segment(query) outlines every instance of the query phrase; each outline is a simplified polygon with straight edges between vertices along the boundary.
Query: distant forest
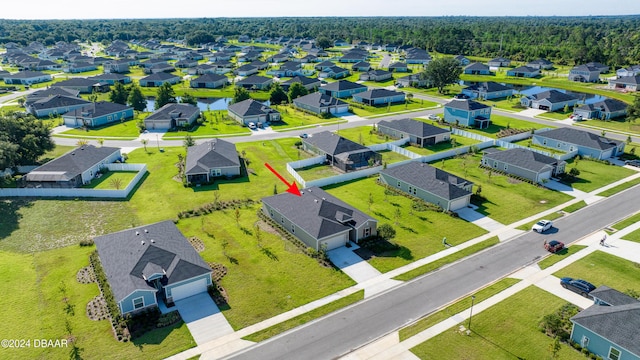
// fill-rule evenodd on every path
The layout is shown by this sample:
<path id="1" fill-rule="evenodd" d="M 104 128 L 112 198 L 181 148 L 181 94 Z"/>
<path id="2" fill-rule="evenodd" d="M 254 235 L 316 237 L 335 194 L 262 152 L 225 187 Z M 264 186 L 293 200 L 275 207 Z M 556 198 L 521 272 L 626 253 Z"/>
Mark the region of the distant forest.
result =
<path id="1" fill-rule="evenodd" d="M 615 67 L 640 63 L 640 16 L 564 17 L 373 17 L 269 18 L 232 18 L 105 20 L 0 20 L 0 44 L 11 41 L 25 45 L 33 41 L 39 41 L 48 46 L 58 41 L 90 40 L 96 42 L 109 42 L 114 40 L 151 39 L 184 39 L 191 45 L 215 41 L 216 37 L 222 35 L 232 38 L 240 35 L 276 37 L 280 36 L 343 39 L 349 41 L 364 41 L 381 43 L 406 44 L 441 53 L 488 57 L 505 56 L 518 61 L 531 60 L 544 57 L 562 64 L 569 64 L 596 61 Z"/>

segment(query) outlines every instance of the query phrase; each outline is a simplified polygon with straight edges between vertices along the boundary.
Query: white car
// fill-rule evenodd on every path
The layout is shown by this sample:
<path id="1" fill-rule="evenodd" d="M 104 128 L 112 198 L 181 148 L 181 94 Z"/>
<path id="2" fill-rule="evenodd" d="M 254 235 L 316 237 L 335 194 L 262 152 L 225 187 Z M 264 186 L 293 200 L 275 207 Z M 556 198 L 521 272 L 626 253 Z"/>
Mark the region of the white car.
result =
<path id="1" fill-rule="evenodd" d="M 439 116 L 434 114 L 430 114 L 429 116 L 428 114 L 428 119 L 433 120 L 439 121 L 440 119 L 440 117 Z"/>
<path id="2" fill-rule="evenodd" d="M 252 129 L 256 129 L 257 127 L 255 123 L 253 122 L 249 122 L 248 125 L 249 128 Z"/>
<path id="3" fill-rule="evenodd" d="M 543 233 L 543 232 L 552 228 L 552 221 L 548 220 L 540 220 L 540 221 L 533 225 L 532 230 L 537 232 L 539 233 Z"/>

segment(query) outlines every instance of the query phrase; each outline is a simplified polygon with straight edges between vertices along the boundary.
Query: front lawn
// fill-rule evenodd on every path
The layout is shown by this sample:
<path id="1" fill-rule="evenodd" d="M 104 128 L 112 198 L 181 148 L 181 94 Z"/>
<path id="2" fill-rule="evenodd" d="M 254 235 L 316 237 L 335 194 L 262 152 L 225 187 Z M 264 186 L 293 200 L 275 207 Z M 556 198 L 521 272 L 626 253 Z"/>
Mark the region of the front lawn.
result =
<path id="1" fill-rule="evenodd" d="M 491 117 L 491 123 L 488 128 L 483 129 L 471 128 L 466 128 L 463 130 L 493 138 L 497 138 L 501 130 L 512 129 L 516 129 L 528 131 L 534 129 L 549 128 L 549 126 L 545 124 L 541 124 L 513 118 L 507 116 L 492 114 Z"/>
<path id="2" fill-rule="evenodd" d="M 115 122 L 107 125 L 94 128 L 76 128 L 68 130 L 61 134 L 65 135 L 99 137 L 123 137 L 133 139 L 137 138 L 141 134 L 136 122 L 143 120 L 149 113 L 139 113 L 134 119 L 121 122 Z"/>
<path id="3" fill-rule="evenodd" d="M 277 122 L 272 122 L 270 126 L 273 130 L 280 131 L 286 131 L 287 129 L 299 127 L 307 127 L 315 125 L 322 125 L 328 123 L 333 123 L 342 120 L 336 117 L 325 119 L 318 116 L 301 111 L 290 105 L 275 105 L 273 108 L 280 112 L 281 117 L 281 121 Z"/>
<path id="4" fill-rule="evenodd" d="M 504 300 L 481 313 L 473 315 L 471 328 L 472 332 L 470 336 L 459 332 L 456 326 L 411 349 L 411 352 L 421 359 L 466 359 L 470 360 L 499 359 L 543 359 L 549 356 L 549 346 L 554 340 L 539 330 L 539 324 L 544 316 L 554 312 L 564 305 L 566 301 L 534 286 L 530 286 L 525 289 Z M 558 354 L 558 359 L 563 360 L 573 359 L 580 360 L 585 359 L 584 355 L 563 343 Z M 467 327 L 469 322 L 463 321 L 460 325 Z"/>
<path id="5" fill-rule="evenodd" d="M 164 134 L 163 139 L 183 138 L 188 135 L 195 137 L 206 137 L 229 134 L 249 135 L 252 131 L 247 127 L 243 126 L 238 122 L 227 117 L 227 112 L 221 110 L 203 111 L 204 122 L 200 125 L 196 124 L 193 128 L 187 131 L 184 130 L 168 132 Z"/>
<path id="6" fill-rule="evenodd" d="M 350 108 L 352 113 L 359 116 L 364 117 L 390 113 L 406 111 L 408 110 L 417 111 L 434 107 L 438 104 L 427 100 L 419 99 L 413 99 L 398 104 L 370 106 L 357 103 L 350 100 L 346 101 L 351 104 Z"/>
<path id="7" fill-rule="evenodd" d="M 89 264 L 89 255 L 95 248 L 74 246 L 59 249 L 29 254 L 22 254 L 0 251 L 0 261 L 3 265 L 0 269 L 0 275 L 4 281 L 7 296 L 0 297 L 0 317 L 5 321 L 0 333 L 1 338 L 44 339 L 75 339 L 68 347 L 56 348 L 37 348 L 33 346 L 22 349 L 4 349 L 4 358 L 59 359 L 79 358 L 96 359 L 154 359 L 163 358 L 183 351 L 196 345 L 187 327 L 184 323 L 151 331 L 142 337 L 126 343 L 118 342 L 115 338 L 108 320 L 94 321 L 89 319 L 86 314 L 87 303 L 100 293 L 95 283 L 89 284 L 80 284 L 76 279 L 76 272 Z"/>
<path id="8" fill-rule="evenodd" d="M 478 211 L 503 224 L 508 224 L 554 207 L 571 199 L 571 196 L 512 178 L 478 166 L 482 157 L 479 153 L 472 155 L 466 155 L 435 162 L 430 165 L 437 167 L 473 182 L 475 192 L 481 185 L 481 195 L 487 200 L 481 201 L 475 201 L 474 204 L 479 206 Z"/>
<path id="9" fill-rule="evenodd" d="M 412 210 L 412 202 L 410 198 L 392 193 L 385 194 L 386 188 L 377 184 L 376 178 L 372 177 L 324 187 L 326 191 L 349 204 L 377 219 L 379 226 L 386 223 L 391 225 L 397 230 L 397 235 L 392 241 L 401 247 L 368 258 L 368 262 L 382 272 L 386 272 L 442 250 L 442 238 L 447 237 L 449 244 L 456 245 L 484 234 L 486 231 L 477 226 L 460 219 L 452 217 L 439 211 L 418 211 Z M 374 201 L 369 203 L 370 198 Z"/>
<path id="10" fill-rule="evenodd" d="M 361 126 L 351 128 L 341 129 L 337 132 L 340 136 L 365 146 L 368 146 L 374 144 L 380 144 L 395 140 L 383 135 L 382 136 L 375 133 L 372 126 Z"/>
<path id="11" fill-rule="evenodd" d="M 576 180 L 570 183 L 573 188 L 586 192 L 590 192 L 604 186 L 623 179 L 636 173 L 635 171 L 624 167 L 606 164 L 602 162 L 585 159 L 578 160 L 574 158 L 567 161 L 567 165 L 564 171 L 568 172 L 572 167 L 576 166 L 580 172 Z"/>
<path id="12" fill-rule="evenodd" d="M 607 121 L 603 121 L 598 119 L 593 119 L 582 121 L 575 123 L 579 126 L 587 126 L 608 129 L 619 132 L 625 132 L 635 134 L 640 134 L 640 123 L 636 122 L 627 121 L 623 118 L 621 119 L 616 119 Z"/>
<path id="13" fill-rule="evenodd" d="M 569 277 L 585 279 L 596 286 L 605 285 L 623 292 L 630 288 L 640 292 L 640 277 L 637 276 L 639 265 L 637 263 L 612 255 L 600 251 L 596 251 L 573 263 L 553 274 L 558 277 Z"/>

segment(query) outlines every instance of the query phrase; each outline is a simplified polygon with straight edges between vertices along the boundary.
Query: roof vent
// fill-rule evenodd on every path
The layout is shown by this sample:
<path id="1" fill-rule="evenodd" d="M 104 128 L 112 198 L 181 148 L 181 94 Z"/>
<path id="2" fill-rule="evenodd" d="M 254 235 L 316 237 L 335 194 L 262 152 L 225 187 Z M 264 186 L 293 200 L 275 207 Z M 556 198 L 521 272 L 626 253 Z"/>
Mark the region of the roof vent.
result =
<path id="1" fill-rule="evenodd" d="M 325 201 L 327 199 L 324 197 L 322 197 L 322 200 Z"/>
<path id="2" fill-rule="evenodd" d="M 317 203 L 318 203 L 318 199 L 314 199 L 314 202 Z"/>
<path id="3" fill-rule="evenodd" d="M 141 245 L 145 245 L 145 241 L 143 239 L 141 242 Z"/>
<path id="4" fill-rule="evenodd" d="M 138 235 L 140 234 L 139 231 L 136 231 L 135 234 Z"/>
<path id="5" fill-rule="evenodd" d="M 149 240 L 152 242 L 150 243 L 155 243 L 155 240 L 153 239 Z"/>
<path id="6" fill-rule="evenodd" d="M 147 233 L 148 233 L 148 229 L 144 229 L 144 232 Z"/>

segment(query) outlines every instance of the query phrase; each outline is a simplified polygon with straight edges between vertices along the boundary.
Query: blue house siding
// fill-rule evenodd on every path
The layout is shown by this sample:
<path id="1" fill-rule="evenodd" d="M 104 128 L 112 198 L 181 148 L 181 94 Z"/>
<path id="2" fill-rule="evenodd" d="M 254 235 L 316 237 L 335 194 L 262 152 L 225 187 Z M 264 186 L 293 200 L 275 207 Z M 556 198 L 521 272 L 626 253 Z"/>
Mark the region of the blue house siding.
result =
<path id="1" fill-rule="evenodd" d="M 461 93 L 468 96 L 469 98 L 474 99 L 478 98 L 487 100 L 499 98 L 506 98 L 513 95 L 514 90 L 508 90 L 492 92 L 482 92 L 474 91 L 466 89 L 462 89 Z"/>
<path id="2" fill-rule="evenodd" d="M 605 150 L 589 148 L 554 139 L 543 137 L 541 133 L 538 135 L 534 134 L 532 138 L 532 144 L 567 152 L 577 150 L 579 155 L 599 159 L 606 159 L 624 151 L 615 147 Z"/>
<path id="3" fill-rule="evenodd" d="M 126 120 L 134 117 L 134 111 L 132 108 L 124 111 L 110 114 L 107 114 L 93 119 L 91 126 L 95 127 L 119 121 L 122 119 Z"/>
<path id="4" fill-rule="evenodd" d="M 140 309 L 135 309 L 133 300 L 142 297 L 144 301 L 142 309 L 151 306 L 157 306 L 156 291 L 150 290 L 136 290 L 131 294 L 123 299 L 119 303 L 120 308 L 122 315 Z"/>
<path id="5" fill-rule="evenodd" d="M 456 120 L 460 125 L 469 126 L 475 126 L 475 118 L 479 116 L 487 117 L 485 118 L 490 119 L 491 109 L 489 107 L 473 111 L 467 111 L 459 109 L 451 108 L 445 106 L 444 111 L 444 120 L 449 123 L 456 123 Z"/>
<path id="6" fill-rule="evenodd" d="M 202 279 L 206 279 L 207 287 L 211 285 L 212 285 L 211 274 L 212 273 L 206 273 L 208 274 L 204 274 L 194 277 L 188 279 L 180 282 L 169 285 L 164 288 L 165 292 L 165 296 L 168 298 L 172 297 L 172 295 L 171 290 L 176 287 L 177 287 L 193 282 L 198 281 Z"/>
<path id="7" fill-rule="evenodd" d="M 336 98 L 345 98 L 353 96 L 355 94 L 368 91 L 368 88 L 365 87 L 361 88 L 345 90 L 337 91 L 328 91 L 322 88 L 322 87 L 318 89 L 318 91 L 324 94 L 329 95 Z"/>
<path id="8" fill-rule="evenodd" d="M 612 346 L 621 352 L 619 359 L 624 360 L 640 360 L 640 356 L 632 353 L 621 347 L 611 343 L 611 342 L 597 334 L 596 334 L 576 323 L 575 322 L 572 330 L 571 339 L 582 346 L 585 345 L 590 352 L 600 356 L 604 359 L 608 359 L 609 351 Z M 583 337 L 588 338 L 588 345 L 583 342 Z"/>
<path id="9" fill-rule="evenodd" d="M 472 69 L 466 70 L 465 68 L 464 73 L 464 74 L 479 75 L 491 75 L 491 74 L 490 70 L 470 70 Z"/>
<path id="10" fill-rule="evenodd" d="M 82 107 L 88 105 L 85 103 L 81 104 L 74 105 L 48 109 L 36 110 L 34 115 L 38 118 L 52 116 L 57 116 Z"/>

